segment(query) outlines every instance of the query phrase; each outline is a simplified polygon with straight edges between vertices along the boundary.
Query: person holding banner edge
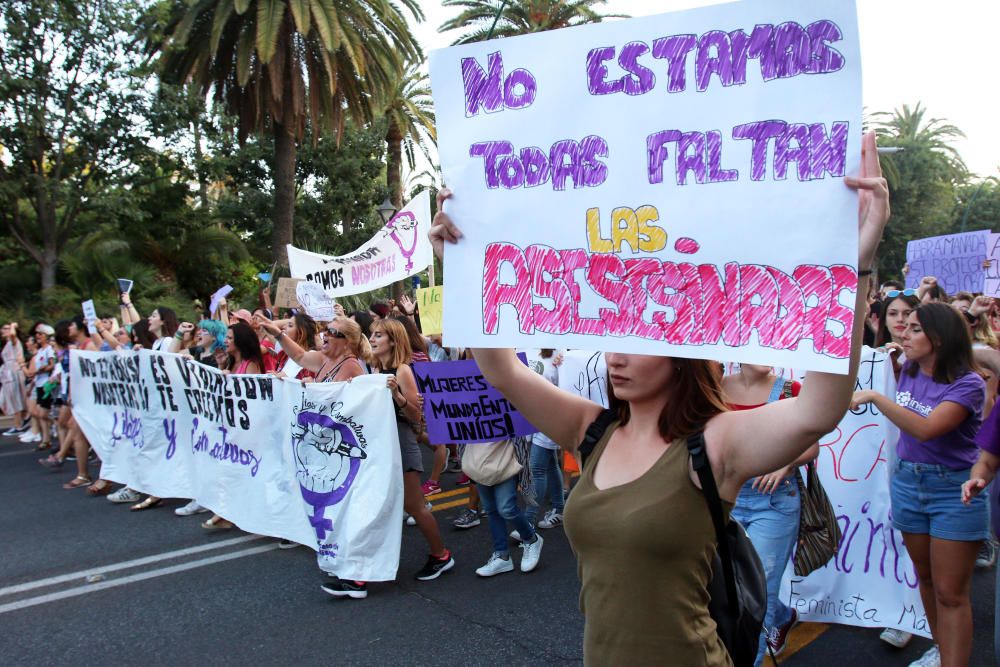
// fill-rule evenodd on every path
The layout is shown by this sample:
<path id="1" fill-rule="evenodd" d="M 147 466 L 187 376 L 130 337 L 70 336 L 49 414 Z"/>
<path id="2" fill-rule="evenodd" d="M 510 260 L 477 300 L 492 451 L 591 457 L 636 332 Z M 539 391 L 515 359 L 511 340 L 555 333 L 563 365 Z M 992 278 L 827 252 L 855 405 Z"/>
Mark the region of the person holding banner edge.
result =
<path id="1" fill-rule="evenodd" d="M 848 408 L 859 364 L 860 342 L 867 306 L 867 281 L 889 214 L 888 188 L 879 166 L 874 131 L 863 138 L 860 177 L 844 179 L 859 195 L 859 268 L 849 374 L 808 373 L 800 396 L 746 411 L 728 412 L 724 406 L 717 363 L 698 360 L 615 353 L 606 354 L 613 404 L 621 415 L 596 446 L 567 505 L 565 529 L 577 554 L 582 585 L 580 606 L 585 616 L 584 653 L 585 664 L 662 663 L 668 653 L 673 664 L 731 665 L 731 661 L 709 615 L 706 595 L 715 531 L 683 440 L 703 427 L 706 451 L 722 498 L 732 503 L 745 481 L 787 465 L 835 427 Z M 602 407 L 557 389 L 519 362 L 511 349 L 477 349 L 474 354 L 484 375 L 525 417 L 564 449 L 574 452 Z M 442 207 L 452 192 L 442 189 L 430 236 L 436 255 L 442 258 L 444 242 L 459 244 L 462 233 Z"/>

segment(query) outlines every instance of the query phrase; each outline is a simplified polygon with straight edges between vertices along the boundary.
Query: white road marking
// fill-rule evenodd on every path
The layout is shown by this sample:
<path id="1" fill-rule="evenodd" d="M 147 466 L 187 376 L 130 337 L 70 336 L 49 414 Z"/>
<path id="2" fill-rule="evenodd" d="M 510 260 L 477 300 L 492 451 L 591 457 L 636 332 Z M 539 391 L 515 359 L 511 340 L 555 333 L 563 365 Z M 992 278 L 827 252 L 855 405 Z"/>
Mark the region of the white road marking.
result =
<path id="1" fill-rule="evenodd" d="M 267 552 L 278 548 L 278 542 L 219 555 L 198 560 L 140 573 L 117 579 L 88 584 L 66 590 L 30 598 L 0 606 L 0 614 L 16 611 L 35 606 L 146 580 L 177 573 L 235 559 Z"/>
<path id="2" fill-rule="evenodd" d="M 0 598 L 14 594 L 55 585 L 79 579 L 84 580 L 88 577 L 95 575 L 105 575 L 109 573 L 159 562 L 254 541 L 266 537 L 261 535 L 248 535 L 183 549 L 167 552 L 132 560 L 107 565 L 15 585 L 0 589 Z"/>

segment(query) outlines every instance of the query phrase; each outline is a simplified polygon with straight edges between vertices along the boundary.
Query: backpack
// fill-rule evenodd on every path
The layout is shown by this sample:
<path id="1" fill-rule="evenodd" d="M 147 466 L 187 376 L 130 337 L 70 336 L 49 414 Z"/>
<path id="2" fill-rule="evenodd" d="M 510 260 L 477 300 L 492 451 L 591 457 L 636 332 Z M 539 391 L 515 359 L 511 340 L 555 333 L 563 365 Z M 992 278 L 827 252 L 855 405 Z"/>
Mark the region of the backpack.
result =
<path id="1" fill-rule="evenodd" d="M 699 430 L 686 440 L 693 467 L 698 475 L 716 532 L 718 547 L 713 559 L 712 578 L 707 588 L 710 596 L 709 613 L 717 625 L 717 633 L 736 667 L 752 666 L 755 662 L 767 604 L 766 576 L 763 566 L 745 530 L 738 521 L 731 520 L 724 524 L 721 501 L 706 452 L 703 431 Z M 588 428 L 584 439 L 579 448 L 581 461 L 585 461 L 616 416 L 612 410 L 604 410 Z"/>

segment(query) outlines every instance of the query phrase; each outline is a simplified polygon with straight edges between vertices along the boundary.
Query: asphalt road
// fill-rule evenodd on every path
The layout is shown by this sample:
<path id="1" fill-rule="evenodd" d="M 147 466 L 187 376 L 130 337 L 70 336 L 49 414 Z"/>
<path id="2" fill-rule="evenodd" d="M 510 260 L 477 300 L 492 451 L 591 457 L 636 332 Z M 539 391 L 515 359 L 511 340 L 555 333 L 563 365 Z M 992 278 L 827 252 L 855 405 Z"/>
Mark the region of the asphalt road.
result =
<path id="1" fill-rule="evenodd" d="M 465 492 L 453 487 L 455 475 L 445 474 L 445 494 L 431 499 L 458 567 L 433 582 L 418 582 L 412 577 L 427 555 L 416 528 L 405 528 L 398 581 L 371 585 L 367 600 L 332 600 L 318 588 L 324 580 L 309 549 L 278 550 L 276 540 L 233 531 L 209 534 L 198 526 L 206 515 L 178 518 L 172 513 L 183 501 L 170 501 L 163 507 L 140 513 L 60 486 L 74 475 L 70 464 L 55 474 L 36 464 L 37 455 L 11 438 L 0 441 L 0 584 L 0 663 L 8 666 L 86 663 L 161 665 L 298 664 L 377 665 L 554 665 L 582 663 L 582 618 L 577 605 L 578 585 L 574 559 L 561 529 L 542 531 L 546 542 L 540 566 L 531 574 L 511 573 L 484 580 L 473 573 L 491 551 L 487 525 L 456 532 L 449 523 L 464 503 Z M 805 623 L 796 629 L 781 663 L 789 665 L 907 665 L 930 645 L 918 637 L 902 652 L 880 642 L 875 631 Z M 973 583 L 976 630 L 974 665 L 992 665 L 993 571 L 979 571 Z"/>

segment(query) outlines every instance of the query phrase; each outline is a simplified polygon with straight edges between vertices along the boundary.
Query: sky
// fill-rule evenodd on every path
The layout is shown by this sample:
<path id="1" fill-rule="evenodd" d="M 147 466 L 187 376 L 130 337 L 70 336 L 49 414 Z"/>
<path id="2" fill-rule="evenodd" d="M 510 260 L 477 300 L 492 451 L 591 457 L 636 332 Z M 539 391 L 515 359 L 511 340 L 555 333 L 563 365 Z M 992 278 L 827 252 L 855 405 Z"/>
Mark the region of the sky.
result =
<path id="1" fill-rule="evenodd" d="M 997 40 L 994 29 L 1000 22 L 1000 3 L 995 0 L 950 0 L 944 3 L 921 0 L 857 0 L 863 71 L 863 103 L 867 112 L 893 110 L 909 103 L 912 108 L 919 100 L 927 110 L 926 118 L 941 118 L 961 129 L 967 137 L 954 143 L 970 170 L 981 177 L 1000 176 L 1000 133 L 995 128 L 1000 98 L 994 66 Z M 719 3 L 709 0 L 608 0 L 603 11 L 636 17 Z M 455 36 L 436 33 L 437 27 L 457 12 L 456 8 L 443 8 L 439 0 L 420 0 L 427 20 L 414 30 L 425 51 L 448 46 Z"/>

